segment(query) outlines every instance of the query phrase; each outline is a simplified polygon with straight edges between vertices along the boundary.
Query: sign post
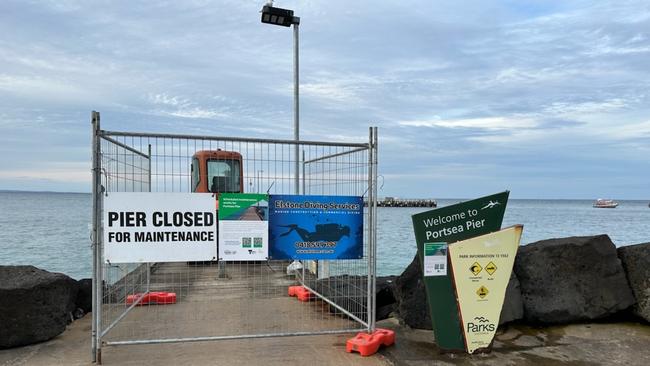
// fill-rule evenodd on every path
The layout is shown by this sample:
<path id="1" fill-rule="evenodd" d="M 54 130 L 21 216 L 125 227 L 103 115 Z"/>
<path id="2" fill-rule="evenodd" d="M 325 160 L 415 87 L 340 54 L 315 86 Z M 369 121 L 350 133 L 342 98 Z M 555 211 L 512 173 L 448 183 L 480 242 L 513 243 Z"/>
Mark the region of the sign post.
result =
<path id="1" fill-rule="evenodd" d="M 425 248 L 433 248 L 432 245 L 449 244 L 500 230 L 508 198 L 509 191 L 500 193 L 421 213 L 412 216 L 418 252 L 421 268 L 426 269 L 425 257 L 430 256 L 425 253 Z M 451 274 L 445 267 L 445 272 L 425 274 L 424 281 L 436 342 L 443 351 L 465 351 L 465 345 L 463 331 L 464 327 L 460 318 Z M 441 263 L 439 259 L 433 262 L 435 271 L 435 263 Z M 449 259 L 445 264 L 449 267 Z"/>

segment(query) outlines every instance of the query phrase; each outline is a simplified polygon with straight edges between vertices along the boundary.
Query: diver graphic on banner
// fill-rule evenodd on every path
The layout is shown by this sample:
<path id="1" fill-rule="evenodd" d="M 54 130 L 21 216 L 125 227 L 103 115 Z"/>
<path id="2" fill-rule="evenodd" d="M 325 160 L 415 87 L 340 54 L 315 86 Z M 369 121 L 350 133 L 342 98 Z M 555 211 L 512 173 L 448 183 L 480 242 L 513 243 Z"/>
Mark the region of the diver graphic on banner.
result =
<path id="1" fill-rule="evenodd" d="M 336 196 L 271 195 L 269 201 L 269 257 L 273 259 L 360 259 L 363 254 L 363 202 L 362 197 Z"/>

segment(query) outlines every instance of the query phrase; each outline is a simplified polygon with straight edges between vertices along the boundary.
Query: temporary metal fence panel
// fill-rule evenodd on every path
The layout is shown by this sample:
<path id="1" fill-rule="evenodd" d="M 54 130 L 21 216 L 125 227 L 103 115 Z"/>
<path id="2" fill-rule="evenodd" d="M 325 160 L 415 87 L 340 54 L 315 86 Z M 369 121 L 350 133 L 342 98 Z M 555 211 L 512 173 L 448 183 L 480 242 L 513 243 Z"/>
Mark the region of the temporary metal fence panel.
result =
<path id="1" fill-rule="evenodd" d="M 94 177 L 93 246 L 94 268 L 93 357 L 101 361 L 101 346 L 115 345 L 340 333 L 374 329 L 374 303 L 377 149 L 376 128 L 371 128 L 369 141 L 362 143 L 341 143 L 141 133 L 106 131 L 100 129 L 99 113 L 93 112 L 93 167 Z M 191 192 L 194 181 L 192 163 L 195 152 L 217 150 L 238 152 L 242 158 L 242 175 L 230 174 L 225 186 L 238 187 L 243 177 L 244 193 L 300 194 L 363 196 L 367 206 L 364 210 L 364 238 L 363 259 L 354 260 L 301 261 L 298 270 L 287 272 L 289 261 L 233 262 L 229 261 L 111 264 L 102 259 L 102 201 L 115 192 Z M 152 291 L 176 292 L 178 303 L 171 305 L 155 305 L 127 304 L 127 295 Z M 315 300 L 303 303 L 287 295 L 288 286 L 305 285 L 317 295 Z M 301 192 L 295 192 L 295 173 L 301 176 Z M 295 156 L 302 157 L 299 162 L 302 172 L 295 172 Z"/>

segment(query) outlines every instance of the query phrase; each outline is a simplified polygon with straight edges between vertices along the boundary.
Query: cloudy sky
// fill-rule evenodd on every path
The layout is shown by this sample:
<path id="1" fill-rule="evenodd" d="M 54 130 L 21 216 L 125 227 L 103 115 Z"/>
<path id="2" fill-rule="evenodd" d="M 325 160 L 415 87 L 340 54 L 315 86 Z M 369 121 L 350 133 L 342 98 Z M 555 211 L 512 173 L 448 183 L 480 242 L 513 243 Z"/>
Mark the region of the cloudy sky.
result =
<path id="1" fill-rule="evenodd" d="M 501 0 L 457 1 L 279 1 L 275 5 L 294 9 L 301 18 L 301 139 L 366 141 L 370 124 L 380 127 L 380 173 L 384 178 L 381 196 L 443 197 L 470 197 L 510 189 L 514 198 L 585 198 L 650 199 L 650 1 Z M 0 189 L 90 191 L 90 110 L 101 111 L 103 128 L 114 130 L 292 138 L 292 37 L 290 29 L 261 24 L 259 11 L 264 0 L 182 1 L 1 1 L 0 8 Z"/>

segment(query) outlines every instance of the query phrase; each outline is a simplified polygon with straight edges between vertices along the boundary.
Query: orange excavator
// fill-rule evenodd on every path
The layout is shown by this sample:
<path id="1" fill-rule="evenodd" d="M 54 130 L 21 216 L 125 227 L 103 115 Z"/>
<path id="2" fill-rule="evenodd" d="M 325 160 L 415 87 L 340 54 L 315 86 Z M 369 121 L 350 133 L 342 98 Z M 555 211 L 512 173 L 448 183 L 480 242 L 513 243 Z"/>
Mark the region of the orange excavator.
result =
<path id="1" fill-rule="evenodd" d="M 243 193 L 244 189 L 244 184 L 242 164 L 242 156 L 239 152 L 219 150 L 201 150 L 196 152 L 192 157 L 191 170 L 191 192 L 212 193 L 217 194 L 217 199 L 220 193 Z"/>

